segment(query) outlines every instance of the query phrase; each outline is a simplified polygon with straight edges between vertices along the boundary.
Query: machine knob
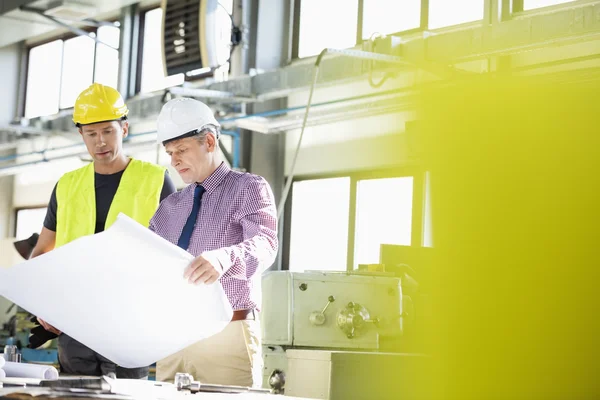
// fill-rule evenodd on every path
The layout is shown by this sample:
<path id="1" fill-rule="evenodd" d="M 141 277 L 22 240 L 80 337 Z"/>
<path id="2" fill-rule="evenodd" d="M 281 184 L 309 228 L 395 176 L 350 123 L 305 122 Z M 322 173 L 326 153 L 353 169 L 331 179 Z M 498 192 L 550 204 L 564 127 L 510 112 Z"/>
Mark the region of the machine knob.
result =
<path id="1" fill-rule="evenodd" d="M 318 311 L 313 311 L 315 312 L 312 312 L 309 318 L 311 323 L 314 325 L 322 325 L 325 323 L 326 319 L 325 315 L 323 313 Z"/>
<path id="2" fill-rule="evenodd" d="M 351 302 L 337 314 L 337 326 L 345 333 L 348 338 L 352 339 L 365 329 L 367 322 L 371 322 L 370 315 L 367 309 L 358 303 Z"/>

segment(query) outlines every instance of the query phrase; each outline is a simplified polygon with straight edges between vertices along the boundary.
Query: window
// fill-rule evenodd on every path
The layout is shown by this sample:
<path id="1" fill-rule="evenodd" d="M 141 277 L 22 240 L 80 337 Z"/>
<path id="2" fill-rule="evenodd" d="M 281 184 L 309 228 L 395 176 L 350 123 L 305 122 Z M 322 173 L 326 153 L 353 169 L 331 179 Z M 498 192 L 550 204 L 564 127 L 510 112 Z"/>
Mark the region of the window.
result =
<path id="1" fill-rule="evenodd" d="M 120 35 L 120 28 L 108 26 L 103 26 L 98 29 L 98 39 L 107 44 L 114 47 L 116 49 L 113 49 L 105 45 L 97 43 L 96 46 L 96 52 L 94 72 L 94 82 L 100 83 L 117 89 L 118 84 L 119 62 L 119 56 L 117 48 L 119 47 Z"/>
<path id="2" fill-rule="evenodd" d="M 355 244 L 354 257 L 354 269 L 360 264 L 375 264 L 379 262 L 380 250 L 380 244 L 411 245 L 412 217 L 413 177 L 399 177 L 397 178 L 371 179 L 359 181 L 357 188 Z"/>
<path id="3" fill-rule="evenodd" d="M 144 30 L 143 41 L 140 92 L 145 93 L 163 89 L 169 87 L 180 85 L 184 82 L 184 74 L 178 74 L 170 76 L 165 76 L 162 49 L 162 21 L 163 11 L 161 7 L 145 12 L 144 21 Z"/>
<path id="4" fill-rule="evenodd" d="M 118 50 L 110 48 L 103 44 L 97 43 L 90 37 L 82 36 L 71 36 L 33 47 L 29 51 L 28 69 L 25 108 L 25 118 L 33 118 L 55 114 L 62 109 L 72 108 L 80 92 L 93 82 L 97 82 L 117 88 L 119 59 Z M 97 36 L 102 41 L 118 49 L 120 30 L 115 26 L 103 26 L 89 33 L 93 36 Z"/>
<path id="5" fill-rule="evenodd" d="M 421 6 L 421 0 L 405 0 L 401 1 L 395 0 L 364 0 L 363 17 L 363 26 L 362 39 L 367 40 L 375 33 L 379 33 L 385 35 L 408 30 L 419 28 L 420 24 Z"/>
<path id="6" fill-rule="evenodd" d="M 429 0 L 429 29 L 435 29 L 475 21 L 482 20 L 484 15 L 484 0 L 462 0 L 459 2 L 444 0 Z"/>
<path id="7" fill-rule="evenodd" d="M 388 171 L 358 172 L 349 176 L 322 179 L 302 180 L 294 182 L 291 194 L 289 237 L 284 237 L 284 246 L 287 250 L 287 266 L 290 271 L 318 270 L 341 271 L 358 268 L 362 264 L 376 264 L 380 262 L 380 250 L 382 244 L 432 247 L 431 228 L 431 206 L 429 184 L 429 173 L 414 171 L 408 174 L 404 171 L 400 174 L 398 170 Z"/>
<path id="8" fill-rule="evenodd" d="M 21 240 L 29 238 L 34 233 L 40 233 L 43 226 L 43 222 L 47 211 L 47 207 L 40 207 L 42 208 L 22 209 L 17 211 L 16 226 L 16 232 L 15 236 L 17 240 Z"/>
<path id="9" fill-rule="evenodd" d="M 523 2 L 523 6 L 524 10 L 528 10 L 538 8 L 549 6 L 566 3 L 574 1 L 572 0 L 524 0 Z"/>
<path id="10" fill-rule="evenodd" d="M 353 47 L 356 43 L 356 38 L 358 15 L 358 0 L 302 0 L 300 4 L 298 56 L 299 58 L 317 55 L 325 48 L 348 48 Z"/>
<path id="11" fill-rule="evenodd" d="M 300 58 L 318 55 L 325 48 L 352 48 L 362 41 L 371 39 L 374 34 L 389 35 L 419 29 L 433 29 L 482 20 L 484 15 L 485 0 L 462 0 L 458 2 L 449 0 L 428 0 L 428 26 L 421 26 L 422 0 L 296 0 L 299 5 L 296 9 L 293 56 Z M 549 2 L 564 2 L 564 0 L 545 0 Z M 540 2 L 544 0 L 528 0 L 532 2 Z"/>
<path id="12" fill-rule="evenodd" d="M 59 109 L 60 86 L 61 84 L 60 80 L 62 63 L 63 40 L 57 40 L 52 42 L 32 48 L 29 53 L 25 111 L 25 118 L 31 118 L 55 114 Z"/>
<path id="13" fill-rule="evenodd" d="M 292 213 L 290 239 L 289 269 L 293 271 L 316 270 L 338 270 L 345 271 L 347 267 L 348 229 L 350 194 L 350 178 L 346 177 L 336 178 L 300 181 L 294 183 L 292 193 Z"/>
<path id="14" fill-rule="evenodd" d="M 83 36 L 79 36 L 65 41 L 63 48 L 63 62 L 61 82 L 60 101 L 60 108 L 63 109 L 73 107 L 77 96 L 93 82 L 95 42 L 91 39 Z"/>

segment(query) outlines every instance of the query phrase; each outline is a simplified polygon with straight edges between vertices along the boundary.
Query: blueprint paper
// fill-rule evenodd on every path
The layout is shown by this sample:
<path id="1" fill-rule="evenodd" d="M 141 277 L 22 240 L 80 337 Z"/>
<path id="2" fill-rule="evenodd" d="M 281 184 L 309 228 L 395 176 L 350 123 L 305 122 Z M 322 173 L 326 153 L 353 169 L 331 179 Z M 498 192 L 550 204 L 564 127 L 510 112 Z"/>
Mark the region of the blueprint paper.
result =
<path id="1" fill-rule="evenodd" d="M 0 369 L 0 379 L 2 379 L 6 378 L 6 374 L 4 370 L 2 369 Z"/>
<path id="2" fill-rule="evenodd" d="M 3 368 L 5 373 L 5 376 L 9 378 L 29 378 L 49 380 L 57 380 L 59 375 L 57 369 L 52 366 L 11 362 L 6 362 Z"/>
<path id="3" fill-rule="evenodd" d="M 2 369 L 5 363 L 5 360 L 3 355 L 1 356 L 0 357 L 0 369 Z"/>
<path id="4" fill-rule="evenodd" d="M 78 239 L 48 253 L 10 268 L 0 268 L 0 294 L 122 367 L 131 368 L 147 366 L 177 352 L 194 343 L 221 331 L 231 321 L 232 309 L 219 282 L 211 285 L 191 285 L 182 276 L 193 256 L 175 245 L 163 239 L 127 216 L 120 214 L 114 224 L 104 232 Z"/>

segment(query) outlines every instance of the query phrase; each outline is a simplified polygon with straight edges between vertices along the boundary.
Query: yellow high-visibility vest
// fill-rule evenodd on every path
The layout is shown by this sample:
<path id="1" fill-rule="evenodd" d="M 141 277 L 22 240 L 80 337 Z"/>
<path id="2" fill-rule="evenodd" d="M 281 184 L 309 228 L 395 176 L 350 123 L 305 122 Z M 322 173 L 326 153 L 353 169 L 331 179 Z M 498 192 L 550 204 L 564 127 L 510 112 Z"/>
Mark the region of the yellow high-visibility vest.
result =
<path id="1" fill-rule="evenodd" d="M 95 180 L 93 162 L 86 166 L 63 175 L 59 180 L 56 191 L 57 205 L 57 218 L 55 249 L 80 237 L 95 234 L 96 220 Z M 122 176 L 116 193 L 110 206 L 104 229 L 109 228 L 116 220 L 117 216 L 121 212 L 147 227 L 151 218 L 156 211 L 160 202 L 160 196 L 164 180 L 165 168 L 151 163 L 131 159 Z"/>

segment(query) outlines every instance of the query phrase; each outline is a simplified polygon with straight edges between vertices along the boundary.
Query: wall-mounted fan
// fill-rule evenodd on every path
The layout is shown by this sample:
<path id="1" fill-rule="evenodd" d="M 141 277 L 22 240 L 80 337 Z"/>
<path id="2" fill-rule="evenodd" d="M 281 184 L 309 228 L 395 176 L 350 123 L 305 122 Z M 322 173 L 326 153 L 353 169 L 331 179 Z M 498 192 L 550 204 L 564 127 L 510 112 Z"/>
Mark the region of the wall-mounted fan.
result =
<path id="1" fill-rule="evenodd" d="M 166 76 L 200 70 L 209 73 L 229 61 L 233 48 L 241 41 L 241 30 L 234 25 L 232 16 L 224 5 L 218 0 L 163 0 L 163 13 L 162 36 L 163 59 Z"/>

